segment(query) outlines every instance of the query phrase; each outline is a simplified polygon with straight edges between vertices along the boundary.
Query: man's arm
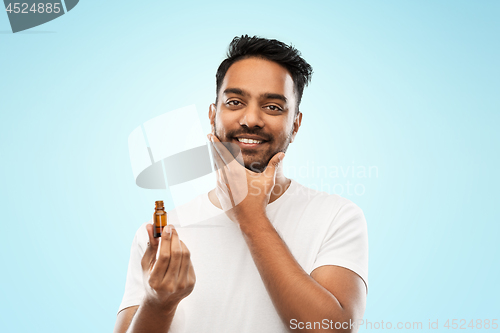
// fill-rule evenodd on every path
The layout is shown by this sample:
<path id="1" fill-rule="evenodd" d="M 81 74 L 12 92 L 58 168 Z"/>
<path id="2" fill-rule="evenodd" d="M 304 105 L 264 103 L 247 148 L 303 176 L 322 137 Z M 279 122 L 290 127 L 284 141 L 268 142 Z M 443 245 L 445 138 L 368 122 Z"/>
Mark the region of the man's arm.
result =
<path id="1" fill-rule="evenodd" d="M 355 272 L 336 266 L 321 266 L 309 275 L 299 265 L 268 219 L 265 209 L 270 201 L 271 194 L 275 186 L 278 174 L 284 185 L 282 169 L 283 151 L 274 155 L 263 172 L 255 173 L 245 168 L 235 161 L 231 154 L 214 135 L 210 133 L 209 138 L 212 143 L 212 153 L 217 169 L 217 186 L 215 192 L 226 215 L 240 227 L 258 270 L 274 305 L 285 325 L 291 330 L 290 321 L 305 322 L 321 322 L 325 319 L 329 322 L 352 323 L 362 318 L 365 307 L 366 290 L 362 279 Z M 233 198 L 235 193 L 241 195 L 241 188 L 248 189 L 248 193 L 240 203 L 235 206 Z M 349 325 L 344 331 L 356 332 L 358 327 Z M 320 332 L 328 332 L 322 326 Z"/>
<path id="2" fill-rule="evenodd" d="M 133 306 L 124 309 L 119 312 L 117 316 L 113 333 L 125 333 L 130 325 L 131 322 L 139 307 L 140 306 Z"/>
<path id="3" fill-rule="evenodd" d="M 139 306 L 133 306 L 120 311 L 118 315 L 113 333 L 140 332 L 160 332 L 167 333 L 171 324 L 175 313 L 175 309 L 169 313 L 143 304 Z"/>
<path id="4" fill-rule="evenodd" d="M 298 322 L 318 322 L 323 323 L 324 318 L 333 322 L 332 328 L 334 328 L 335 322 L 346 323 L 358 322 L 363 316 L 366 302 L 366 289 L 363 280 L 355 273 L 347 269 L 337 266 L 320 266 L 309 275 L 299 265 L 264 213 L 257 216 L 250 217 L 251 221 L 240 223 L 240 226 L 255 263 L 273 303 L 285 325 L 290 329 L 291 320 L 294 319 Z M 345 332 L 357 332 L 357 326 L 344 324 Z M 328 330 L 321 328 L 320 332 L 327 332 Z"/>

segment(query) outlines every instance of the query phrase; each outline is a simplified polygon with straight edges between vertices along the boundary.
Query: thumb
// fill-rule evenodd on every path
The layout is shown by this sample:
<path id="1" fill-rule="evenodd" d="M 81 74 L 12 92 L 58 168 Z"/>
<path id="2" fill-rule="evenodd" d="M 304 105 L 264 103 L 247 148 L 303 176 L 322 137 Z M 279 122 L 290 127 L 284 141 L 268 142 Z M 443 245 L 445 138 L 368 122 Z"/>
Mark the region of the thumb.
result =
<path id="1" fill-rule="evenodd" d="M 284 158 L 286 153 L 280 152 L 276 154 L 275 154 L 269 162 L 267 167 L 266 168 L 265 173 L 270 176 L 275 174 L 276 169 Z"/>

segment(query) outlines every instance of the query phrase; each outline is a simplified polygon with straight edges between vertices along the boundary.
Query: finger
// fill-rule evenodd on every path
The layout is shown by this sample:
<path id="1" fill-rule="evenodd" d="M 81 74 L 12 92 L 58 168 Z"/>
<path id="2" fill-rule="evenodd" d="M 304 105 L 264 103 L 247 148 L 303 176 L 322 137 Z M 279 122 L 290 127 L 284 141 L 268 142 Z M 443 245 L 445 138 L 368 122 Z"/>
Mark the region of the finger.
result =
<path id="1" fill-rule="evenodd" d="M 229 192 L 230 194 L 230 187 L 229 180 L 227 176 L 226 170 L 224 169 L 220 169 L 219 176 L 219 178 L 223 183 Z"/>
<path id="2" fill-rule="evenodd" d="M 149 238 L 149 243 L 151 246 L 152 247 L 157 247 L 159 243 L 159 238 L 155 238 L 154 235 L 154 230 L 155 226 L 153 224 L 149 224 L 149 222 L 146 226 Z"/>
<path id="3" fill-rule="evenodd" d="M 225 142 L 223 143 L 214 135 L 210 135 L 211 140 L 215 149 L 215 150 L 224 163 L 224 165 L 229 165 L 234 159 L 234 157 L 225 145 L 225 144 L 229 145 L 233 145 L 229 142 Z"/>
<path id="4" fill-rule="evenodd" d="M 196 281 L 196 278 L 194 268 L 192 264 L 190 264 L 188 271 L 188 283 L 194 285 Z"/>
<path id="5" fill-rule="evenodd" d="M 223 160 L 218 152 L 215 148 L 215 144 L 213 143 L 211 139 L 209 140 L 211 141 L 209 145 L 210 149 L 213 159 L 214 165 L 214 169 L 217 171 L 222 169 L 226 166 Z"/>
<path id="6" fill-rule="evenodd" d="M 170 252 L 170 262 L 168 268 L 164 277 L 163 278 L 164 281 L 177 281 L 182 258 L 182 249 L 177 231 L 172 227 L 172 232 Z"/>
<path id="7" fill-rule="evenodd" d="M 218 158 L 214 158 L 214 159 L 219 166 L 217 168 L 216 166 L 217 183 L 221 185 L 221 190 L 224 192 L 230 192 L 230 185 L 229 180 L 227 174 L 227 169 L 219 155 L 219 157 Z M 218 156 L 217 152 L 214 153 Z M 231 199 L 232 203 L 234 202 Z"/>
<path id="8" fill-rule="evenodd" d="M 225 183 L 219 178 L 216 185 L 215 192 L 216 196 L 217 196 L 222 206 L 224 211 L 228 208 L 224 203 L 229 203 L 231 204 L 231 208 L 235 206 L 235 202 L 230 188 L 228 184 Z"/>
<path id="9" fill-rule="evenodd" d="M 216 167 L 216 170 L 217 180 L 226 185 L 228 185 L 227 178 L 225 170 L 225 169 L 223 166 L 222 168 Z"/>
<path id="10" fill-rule="evenodd" d="M 241 152 L 241 151 L 237 145 L 235 145 L 235 152 L 238 156 L 235 159 L 231 152 L 229 152 L 227 148 L 223 146 L 216 136 L 209 134 L 208 136 L 211 142 L 210 146 L 214 164 L 214 169 L 218 175 L 218 179 L 229 187 L 229 185 L 232 179 L 227 175 L 235 172 L 246 177 L 243 158 Z M 231 143 L 225 142 L 224 144 L 232 145 Z M 214 140 L 218 140 L 215 143 Z"/>
<path id="11" fill-rule="evenodd" d="M 166 273 L 170 264 L 171 258 L 171 240 L 172 236 L 171 234 L 172 226 L 168 224 L 163 230 L 161 237 L 161 244 L 159 250 L 159 255 L 156 261 L 156 263 L 151 273 L 151 278 L 154 279 L 162 280 Z"/>
<path id="12" fill-rule="evenodd" d="M 151 268 L 154 264 L 156 260 L 156 254 L 158 247 L 158 239 L 154 238 L 153 234 L 154 232 L 154 226 L 151 224 L 147 224 L 146 227 L 148 234 L 149 240 L 147 244 L 147 247 L 144 253 L 142 262 L 141 263 L 143 270 L 150 270 Z"/>
<path id="13" fill-rule="evenodd" d="M 218 178 L 227 185 L 229 185 L 228 177 L 227 176 L 227 172 L 229 168 L 229 163 L 234 162 L 234 158 L 231 154 L 220 142 L 215 135 L 210 135 L 212 143 L 211 145 L 212 153 L 215 165 L 215 169 L 218 174 Z M 230 158 L 229 156 L 224 157 L 221 152 L 221 149 L 229 154 Z M 224 148 L 217 149 L 217 146 L 222 147 Z M 212 141 L 217 139 L 217 142 Z"/>
<path id="14" fill-rule="evenodd" d="M 269 162 L 264 172 L 267 176 L 274 176 L 276 171 L 276 170 L 283 159 L 285 155 L 283 152 L 278 152 L 280 153 L 275 154 Z"/>
<path id="15" fill-rule="evenodd" d="M 186 245 L 181 241 L 180 242 L 182 250 L 182 258 L 181 265 L 180 267 L 178 280 L 182 283 L 186 283 L 184 285 L 185 288 L 187 285 L 187 281 L 189 270 L 190 265 L 191 267 L 190 253 Z"/>

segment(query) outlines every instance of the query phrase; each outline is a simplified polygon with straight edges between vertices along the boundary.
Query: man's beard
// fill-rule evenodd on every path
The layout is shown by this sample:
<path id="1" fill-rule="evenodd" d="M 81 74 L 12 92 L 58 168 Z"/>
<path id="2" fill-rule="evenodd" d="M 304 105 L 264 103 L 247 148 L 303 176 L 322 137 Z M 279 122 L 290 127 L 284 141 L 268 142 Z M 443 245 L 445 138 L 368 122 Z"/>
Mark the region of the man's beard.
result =
<path id="1" fill-rule="evenodd" d="M 214 119 L 214 134 L 219 140 L 231 153 L 239 163 L 241 159 L 236 159 L 237 155 L 241 152 L 243 157 L 244 167 L 249 170 L 258 173 L 262 173 L 266 168 L 270 160 L 279 152 L 286 152 L 293 133 L 293 128 L 287 136 L 282 144 L 272 151 L 268 150 L 263 152 L 263 156 L 256 160 L 252 159 L 252 155 L 243 153 L 237 145 L 229 142 L 223 141 L 217 132 L 217 127 Z M 265 133 L 260 130 L 253 130 L 248 128 L 244 128 L 239 130 L 228 132 L 225 139 L 230 140 L 236 135 L 250 134 L 257 135 L 265 139 L 269 145 L 274 142 L 275 138 L 266 133 Z"/>

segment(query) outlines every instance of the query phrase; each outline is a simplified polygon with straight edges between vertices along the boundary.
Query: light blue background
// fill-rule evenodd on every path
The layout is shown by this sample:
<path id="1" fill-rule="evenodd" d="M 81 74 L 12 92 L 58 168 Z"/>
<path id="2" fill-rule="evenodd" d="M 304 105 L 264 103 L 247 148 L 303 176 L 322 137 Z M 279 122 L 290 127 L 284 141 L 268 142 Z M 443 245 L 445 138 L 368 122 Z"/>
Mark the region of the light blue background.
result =
<path id="1" fill-rule="evenodd" d="M 159 114 L 194 103 L 203 121 L 215 96 L 215 72 L 232 38 L 245 33 L 278 39 L 296 46 L 314 69 L 314 76 L 302 99 L 303 125 L 284 162 L 287 166 L 377 167 L 378 175 L 364 178 L 350 175 L 325 180 L 332 184 L 362 184 L 363 195 L 342 193 L 364 210 L 368 223 L 370 247 L 370 286 L 365 318 L 372 322 L 424 322 L 439 320 L 441 330 L 446 319 L 499 319 L 499 222 L 498 199 L 499 177 L 498 136 L 500 83 L 500 3 L 496 1 L 327 1 L 312 3 L 303 1 L 197 2 L 195 1 L 81 1 L 72 11 L 58 19 L 22 33 L 11 34 L 6 12 L 0 14 L 0 67 L 1 231 L 0 332 L 111 332 L 123 293 L 130 246 L 136 229 L 151 217 L 154 200 L 163 199 L 173 208 L 168 192 L 141 189 L 135 185 L 128 155 L 127 137 L 134 128 Z M 306 185 L 322 184 L 319 177 L 295 177 Z M 203 125 L 209 133 L 208 119 Z"/>

